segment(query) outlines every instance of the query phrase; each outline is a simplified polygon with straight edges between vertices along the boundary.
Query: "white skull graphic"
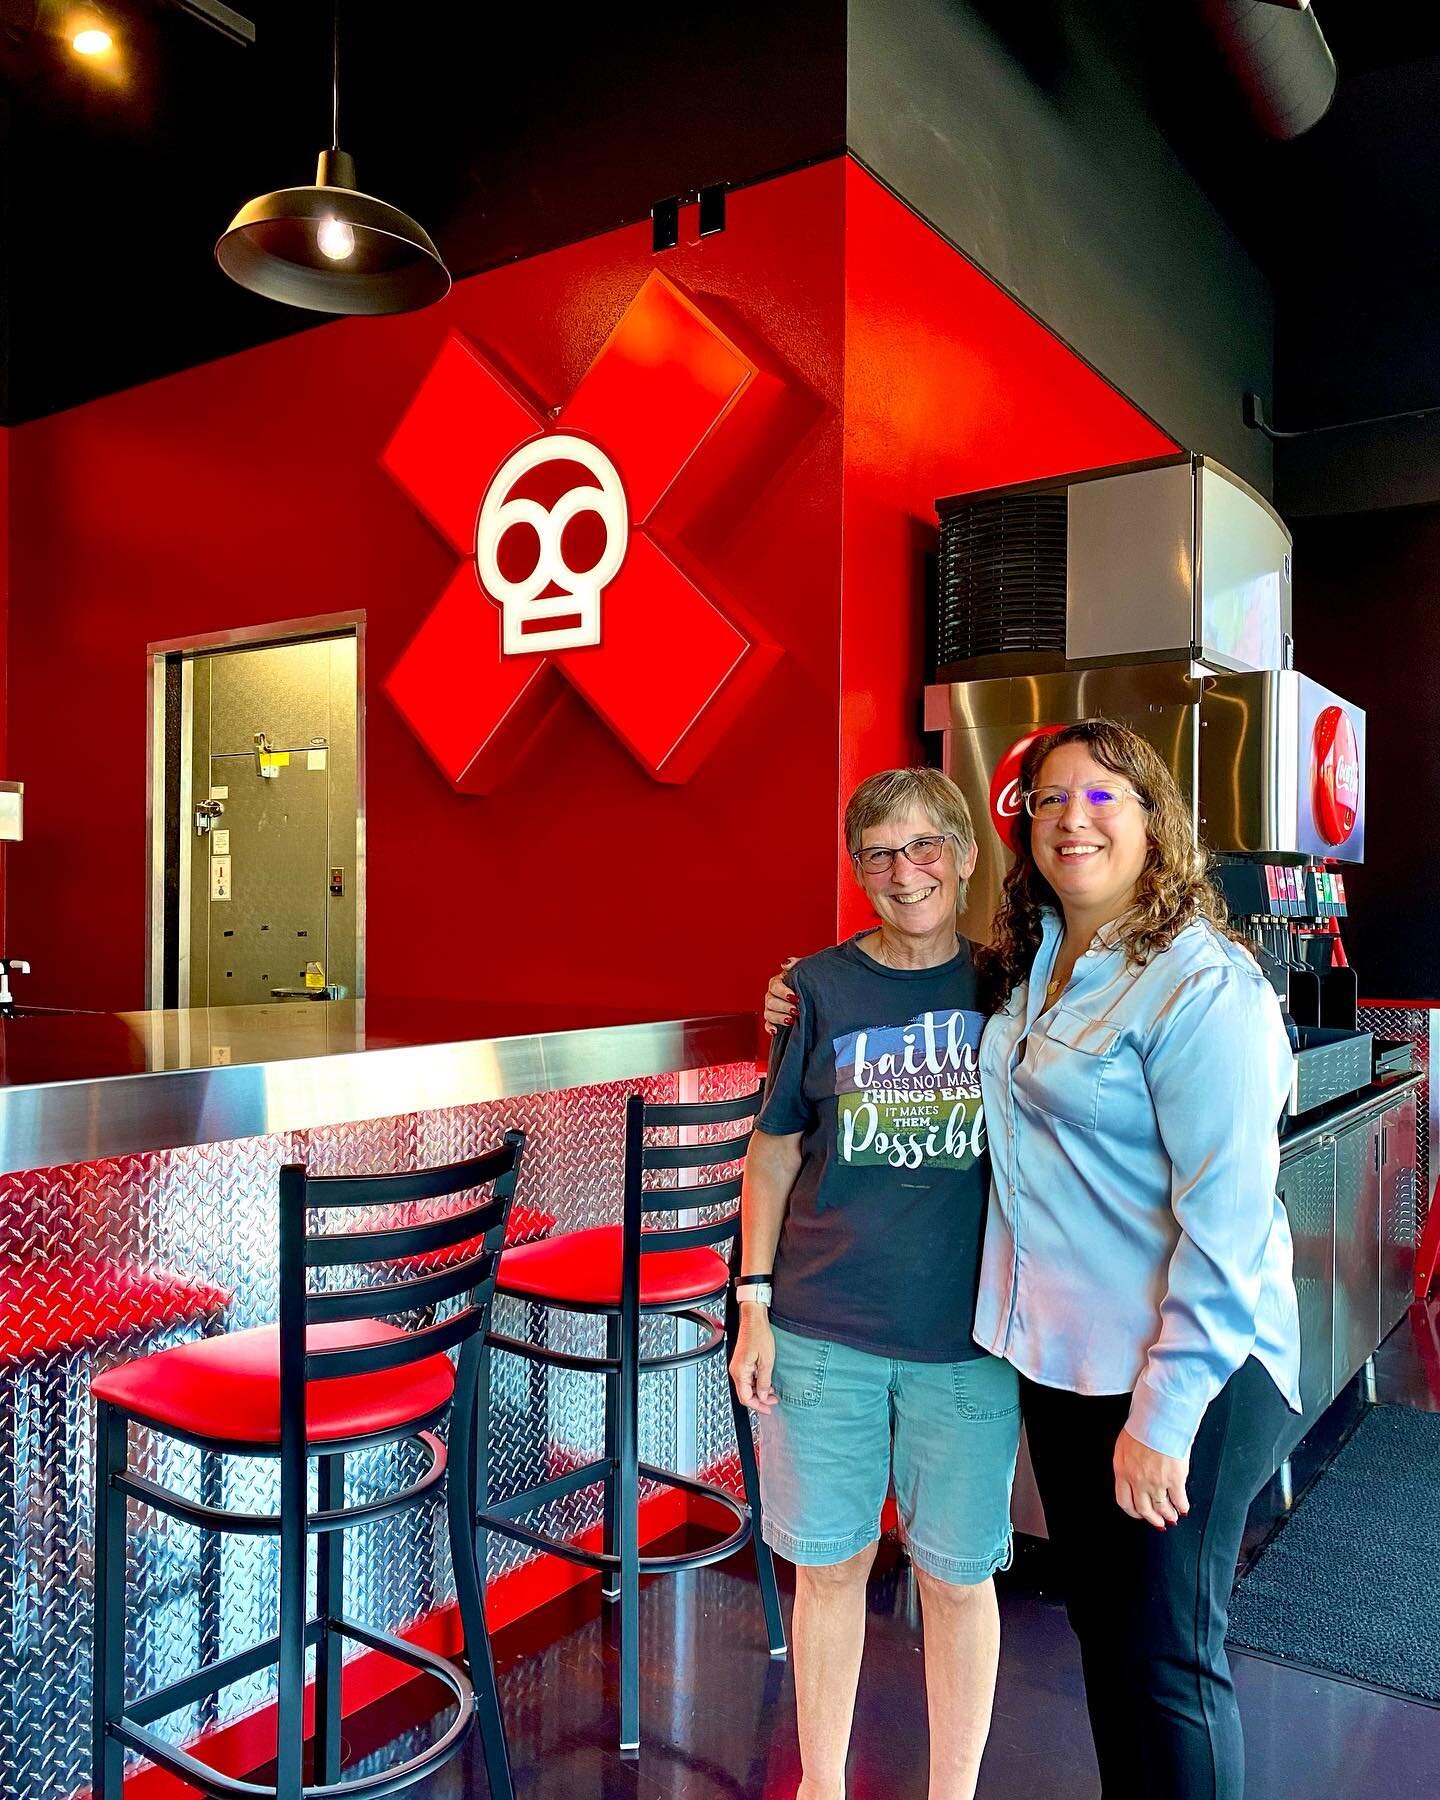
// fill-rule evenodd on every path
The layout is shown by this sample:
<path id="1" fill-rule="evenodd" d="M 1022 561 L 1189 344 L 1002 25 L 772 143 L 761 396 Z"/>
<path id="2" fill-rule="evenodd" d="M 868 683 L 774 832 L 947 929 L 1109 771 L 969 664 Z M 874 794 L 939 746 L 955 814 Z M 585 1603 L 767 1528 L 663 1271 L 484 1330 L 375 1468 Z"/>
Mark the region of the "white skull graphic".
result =
<path id="1" fill-rule="evenodd" d="M 533 654 L 600 643 L 600 595 L 623 564 L 628 544 L 628 505 L 619 475 L 611 459 L 594 443 L 572 435 L 558 434 L 530 440 L 511 454 L 493 477 L 481 507 L 476 534 L 476 565 L 483 587 L 501 605 L 503 617 L 502 649 L 506 655 Z M 511 497 L 517 481 L 539 466 L 556 461 L 578 464 L 594 476 L 597 484 L 582 483 L 568 490 L 550 509 L 528 498 Z M 586 511 L 598 514 L 605 527 L 605 548 L 595 567 L 582 573 L 571 570 L 563 557 L 562 536 L 568 522 Z M 498 549 L 506 532 L 520 523 L 534 529 L 540 551 L 534 570 L 523 581 L 510 581 L 499 568 Z M 540 599 L 552 584 L 564 591 Z"/>

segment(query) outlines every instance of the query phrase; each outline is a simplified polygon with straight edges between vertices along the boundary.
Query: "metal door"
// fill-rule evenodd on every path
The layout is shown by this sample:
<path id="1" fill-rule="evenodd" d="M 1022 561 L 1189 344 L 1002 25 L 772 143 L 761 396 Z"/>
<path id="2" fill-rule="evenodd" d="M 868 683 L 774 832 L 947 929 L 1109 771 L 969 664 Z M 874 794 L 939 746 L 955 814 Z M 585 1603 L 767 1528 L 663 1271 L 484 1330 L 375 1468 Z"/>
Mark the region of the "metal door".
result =
<path id="1" fill-rule="evenodd" d="M 181 822 L 188 862 L 188 954 L 182 961 L 181 1004 L 204 1006 L 271 1003 L 276 997 L 355 990 L 357 821 L 354 638 L 255 647 L 196 657 L 190 667 L 192 734 L 189 803 Z"/>
<path id="2" fill-rule="evenodd" d="M 1299 1307 L 1301 1356 L 1300 1379 L 1302 1417 L 1287 1416 L 1277 1449 L 1277 1464 L 1319 1417 L 1333 1397 L 1335 1170 L 1335 1141 L 1329 1139 L 1281 1165 L 1278 1191 L 1287 1211 L 1294 1247 L 1294 1277 Z"/>
<path id="3" fill-rule="evenodd" d="M 1412 1298 L 1419 1194 L 1418 1170 L 1417 1101 L 1413 1093 L 1381 1116 L 1381 1181 L 1379 1235 L 1380 1331 L 1382 1339 L 1405 1313 Z"/>
<path id="4" fill-rule="evenodd" d="M 326 923 L 329 787 L 329 766 L 312 766 L 306 750 L 273 753 L 289 759 L 272 763 L 273 772 L 262 777 L 241 758 L 213 758 L 212 785 L 227 789 L 225 822 L 228 857 L 210 859 L 208 974 L 209 1005 L 268 1003 L 277 989 L 305 991 L 307 965 L 316 964 L 322 976 L 328 971 Z M 218 895 L 213 873 L 222 862 L 228 864 L 229 898 Z"/>
<path id="5" fill-rule="evenodd" d="M 1333 1393 L 1338 1393 L 1373 1352 L 1379 1340 L 1380 1122 L 1373 1116 L 1337 1134 L 1335 1142 L 1335 1285 Z"/>

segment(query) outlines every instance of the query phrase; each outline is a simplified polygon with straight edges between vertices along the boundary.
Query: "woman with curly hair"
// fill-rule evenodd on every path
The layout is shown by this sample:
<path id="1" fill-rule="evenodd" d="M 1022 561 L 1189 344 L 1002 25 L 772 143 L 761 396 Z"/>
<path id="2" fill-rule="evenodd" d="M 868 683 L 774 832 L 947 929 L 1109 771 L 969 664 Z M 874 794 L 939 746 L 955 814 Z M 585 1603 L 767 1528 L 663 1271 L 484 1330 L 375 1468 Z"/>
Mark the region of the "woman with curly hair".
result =
<path id="1" fill-rule="evenodd" d="M 982 1037 L 981 1076 L 993 1171 L 975 1322 L 975 1342 L 1017 1368 L 1031 1457 L 1077 1636 L 1105 1800 L 1241 1800 L 1244 1743 L 1224 1647 L 1228 1604 L 1249 1503 L 1266 1476 L 1287 1405 L 1298 1411 L 1299 1332 L 1288 1221 L 1276 1194 L 1279 1122 L 1291 1079 L 1291 1054 L 1276 995 L 1247 951 L 1230 936 L 1183 798 L 1157 751 L 1128 728 L 1096 718 L 1036 740 L 1021 763 L 1023 808 L 988 961 L 995 1010 Z M 766 1020 L 782 1018 L 782 986 L 772 982 Z"/>
<path id="2" fill-rule="evenodd" d="M 977 1342 L 1017 1367 L 1031 1456 L 1051 1538 L 1062 1562 L 1106 1800 L 1241 1800 L 1244 1743 L 1224 1647 L 1228 1606 L 1249 1503 L 1266 1476 L 1287 1405 L 1298 1411 L 1299 1331 L 1288 1220 L 1277 1196 L 1279 1122 L 1291 1081 L 1291 1053 L 1277 998 L 1249 953 L 1230 937 L 1183 799 L 1160 755 L 1132 730 L 1092 719 L 1038 740 L 1023 759 L 1016 859 L 1006 879 L 992 950 L 998 1008 L 982 1040 L 982 1074 L 993 1178 L 975 1329 Z"/>

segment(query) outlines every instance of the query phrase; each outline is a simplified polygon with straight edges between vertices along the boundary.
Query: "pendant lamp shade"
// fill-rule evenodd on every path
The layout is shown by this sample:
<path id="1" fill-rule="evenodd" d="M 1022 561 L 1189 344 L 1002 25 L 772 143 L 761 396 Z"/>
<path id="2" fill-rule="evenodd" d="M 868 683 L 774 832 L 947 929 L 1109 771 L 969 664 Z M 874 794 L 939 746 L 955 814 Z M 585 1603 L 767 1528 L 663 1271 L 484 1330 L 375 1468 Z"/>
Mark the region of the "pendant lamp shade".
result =
<path id="1" fill-rule="evenodd" d="M 357 190 L 353 158 L 335 148 L 321 153 L 314 186 L 283 189 L 257 197 L 242 207 L 216 245 L 215 255 L 222 270 L 240 285 L 284 304 L 335 314 L 368 315 L 399 313 L 427 306 L 445 297 L 452 280 L 434 243 L 420 225 L 399 209 Z"/>

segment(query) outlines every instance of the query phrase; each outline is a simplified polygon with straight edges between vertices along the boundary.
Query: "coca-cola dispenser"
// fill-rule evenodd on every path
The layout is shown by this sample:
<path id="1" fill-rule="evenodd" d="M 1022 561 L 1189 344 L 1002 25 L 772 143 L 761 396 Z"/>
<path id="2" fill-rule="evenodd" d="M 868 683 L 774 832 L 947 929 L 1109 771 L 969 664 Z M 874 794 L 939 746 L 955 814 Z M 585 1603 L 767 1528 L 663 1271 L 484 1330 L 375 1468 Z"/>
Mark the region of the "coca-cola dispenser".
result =
<path id="1" fill-rule="evenodd" d="M 1282 1001 L 1297 1054 L 1292 1113 L 1362 1088 L 1372 1079 L 1372 1042 L 1356 1025 L 1356 981 L 1343 950 L 1344 865 L 1364 860 L 1366 714 L 1293 668 L 1290 534 L 1264 498 L 1206 457 L 1181 455 L 1156 462 L 942 500 L 939 592 L 931 635 L 935 681 L 925 691 L 925 727 L 938 736 L 940 763 L 968 796 L 981 841 L 964 927 L 971 937 L 987 938 L 1011 851 L 1021 758 L 1034 737 L 1086 717 L 1107 716 L 1134 728 L 1160 751 L 1190 804 L 1236 927 L 1247 935 Z"/>

